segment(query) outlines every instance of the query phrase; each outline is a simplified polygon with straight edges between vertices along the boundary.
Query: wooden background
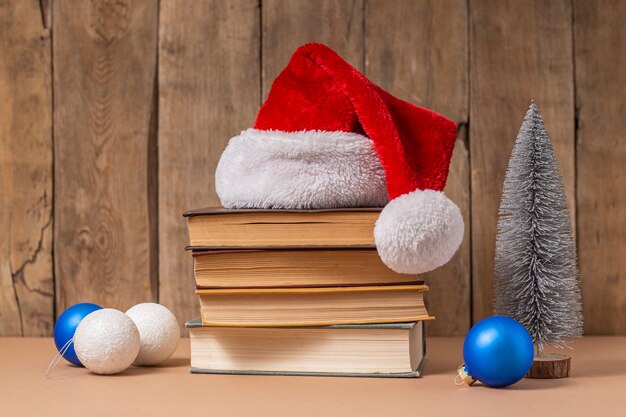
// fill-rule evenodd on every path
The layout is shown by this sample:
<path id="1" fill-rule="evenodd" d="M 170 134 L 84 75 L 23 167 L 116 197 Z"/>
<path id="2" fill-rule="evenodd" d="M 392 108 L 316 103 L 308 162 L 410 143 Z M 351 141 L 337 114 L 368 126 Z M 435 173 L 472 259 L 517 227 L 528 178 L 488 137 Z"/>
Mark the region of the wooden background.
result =
<path id="1" fill-rule="evenodd" d="M 183 251 L 187 238 L 181 212 L 186 209 L 218 204 L 213 179 L 217 159 L 229 138 L 250 125 L 273 80 L 298 45 L 312 41 L 325 42 L 374 81 L 400 97 L 435 110 L 457 121 L 459 134 L 446 193 L 462 208 L 466 223 L 465 241 L 451 263 L 426 277 L 431 286 L 430 305 L 438 320 L 430 328 L 431 334 L 464 335 L 472 322 L 491 314 L 491 282 L 497 214 L 503 178 L 516 133 L 531 98 L 540 106 L 557 152 L 576 229 L 587 334 L 626 334 L 626 144 L 623 127 L 626 102 L 626 1 L 613 0 L 159 0 L 0 0 L 0 335 L 50 335 L 56 315 L 73 303 L 89 301 L 124 310 L 138 302 L 157 300 L 174 310 L 180 323 L 197 315 L 190 256 Z"/>

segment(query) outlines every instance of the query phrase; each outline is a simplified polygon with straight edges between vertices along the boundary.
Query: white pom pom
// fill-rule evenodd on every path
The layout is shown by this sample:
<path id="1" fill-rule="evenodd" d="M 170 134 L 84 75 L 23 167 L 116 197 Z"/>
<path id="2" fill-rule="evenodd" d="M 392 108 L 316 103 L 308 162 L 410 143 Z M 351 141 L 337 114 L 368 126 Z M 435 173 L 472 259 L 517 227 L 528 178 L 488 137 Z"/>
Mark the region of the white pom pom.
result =
<path id="1" fill-rule="evenodd" d="M 464 232 L 464 224 L 459 208 L 441 192 L 432 190 L 416 190 L 396 198 L 389 202 L 382 211 L 376 223 L 374 232 L 377 249 L 382 261 L 391 269 L 399 273 L 415 274 L 428 272 L 441 266 L 448 262 L 460 246 Z"/>
<path id="2" fill-rule="evenodd" d="M 127 369 L 133 362 L 137 356 L 140 346 L 140 341 L 138 329 L 130 318 L 122 312 L 114 309 L 101 309 L 88 314 L 79 324 L 74 335 L 74 346 L 76 354 L 83 365 L 91 371 L 100 374 L 115 374 Z"/>
<path id="3" fill-rule="evenodd" d="M 134 365 L 155 365 L 161 363 L 169 358 L 177 348 L 180 337 L 180 330 L 176 319 L 173 313 L 164 306 L 156 303 L 142 303 L 136 305 L 129 309 L 126 313 L 134 322 L 138 329 L 140 334 L 140 341 L 141 347 L 138 355 L 134 362 Z"/>

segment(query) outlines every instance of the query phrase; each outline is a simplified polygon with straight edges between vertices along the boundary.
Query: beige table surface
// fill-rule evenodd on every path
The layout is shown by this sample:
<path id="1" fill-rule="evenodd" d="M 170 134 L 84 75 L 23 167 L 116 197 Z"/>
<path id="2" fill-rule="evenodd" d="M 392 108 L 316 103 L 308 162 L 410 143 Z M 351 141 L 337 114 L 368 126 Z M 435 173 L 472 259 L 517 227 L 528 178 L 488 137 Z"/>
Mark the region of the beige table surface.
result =
<path id="1" fill-rule="evenodd" d="M 572 352 L 573 362 L 572 377 L 562 380 L 524 380 L 506 389 L 492 389 L 481 386 L 457 387 L 453 382 L 456 368 L 461 360 L 462 338 L 432 338 L 428 339 L 428 360 L 423 379 L 405 379 L 211 375 L 192 375 L 188 373 L 189 355 L 189 341 L 183 338 L 176 353 L 164 366 L 155 368 L 131 368 L 117 376 L 98 376 L 62 362 L 48 380 L 42 375 L 55 351 L 52 339 L 0 338 L 0 416 L 123 416 L 127 415 L 172 416 L 337 416 L 507 416 L 626 416 L 626 337 L 587 337 L 576 345 Z"/>

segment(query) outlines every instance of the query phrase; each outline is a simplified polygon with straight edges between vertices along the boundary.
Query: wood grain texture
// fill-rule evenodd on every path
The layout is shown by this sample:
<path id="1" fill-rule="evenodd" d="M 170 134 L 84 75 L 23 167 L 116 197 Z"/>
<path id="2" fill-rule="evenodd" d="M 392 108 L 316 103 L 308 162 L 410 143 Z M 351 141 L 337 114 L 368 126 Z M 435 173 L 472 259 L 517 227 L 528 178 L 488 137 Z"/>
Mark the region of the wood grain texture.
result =
<path id="1" fill-rule="evenodd" d="M 0 336 L 14 335 L 37 336 L 51 335 L 54 318 L 52 243 L 52 168 L 51 46 L 50 33 L 44 27 L 38 0 L 20 2 L 0 1 Z"/>
<path id="2" fill-rule="evenodd" d="M 578 213 L 578 246 L 583 298 L 584 328 L 586 334 L 626 334 L 626 143 L 624 139 L 624 115 L 626 111 L 625 85 L 626 81 L 626 3 L 618 0 L 577 1 L 575 5 L 576 103 L 578 119 L 577 130 L 577 191 Z"/>
<path id="3" fill-rule="evenodd" d="M 118 1 L 94 0 L 89 2 L 75 1 L 58 1 L 53 4 L 55 183 L 55 263 L 57 291 L 57 312 L 76 302 L 90 301 L 114 308 L 125 310 L 137 302 L 155 300 L 157 295 L 154 242 L 156 231 L 151 228 L 152 220 L 150 187 L 152 170 L 149 163 L 153 137 L 157 39 L 157 3 L 153 1 Z"/>
<path id="4" fill-rule="evenodd" d="M 160 11 L 159 85 L 159 217 L 160 301 L 174 312 L 182 326 L 185 321 L 198 316 L 199 306 L 194 292 L 193 263 L 190 254 L 183 251 L 188 241 L 183 211 L 194 208 L 221 205 L 215 192 L 214 175 L 218 160 L 229 139 L 252 125 L 260 102 L 260 12 L 256 0 L 219 1 L 187 1 L 163 0 Z"/>
<path id="5" fill-rule="evenodd" d="M 565 378 L 569 376 L 571 365 L 571 357 L 563 354 L 545 353 L 538 354 L 535 355 L 530 371 L 526 374 L 526 378 L 552 379 Z"/>
<path id="6" fill-rule="evenodd" d="M 459 132 L 445 192 L 461 209 L 466 225 L 465 237 L 459 251 L 447 265 L 423 276 L 431 288 L 426 295 L 429 312 L 438 319 L 427 326 L 428 333 L 434 335 L 464 335 L 470 326 L 470 206 L 469 185 L 470 173 L 467 134 L 468 111 L 467 4 L 465 0 L 409 0 L 395 1 L 392 8 L 389 2 L 382 0 L 375 0 L 366 2 L 365 16 L 366 74 L 371 80 L 398 97 L 436 111 L 454 120 L 457 124 Z M 394 22 L 420 22 L 415 24 L 398 24 L 393 30 L 389 30 Z"/>
<path id="7" fill-rule="evenodd" d="M 478 320 L 492 314 L 492 282 L 497 218 L 503 180 L 516 136 L 531 99 L 535 99 L 541 110 L 559 162 L 572 217 L 575 216 L 574 195 L 574 122 L 573 77 L 572 13 L 570 0 L 558 0 L 547 2 L 540 0 L 510 1 L 482 0 L 470 2 L 470 147 L 471 159 L 473 320 Z"/>
<path id="8" fill-rule="evenodd" d="M 277 0 L 263 0 L 262 5 L 263 20 L 262 51 L 262 81 L 263 97 L 266 97 L 274 79 L 286 66 L 292 53 L 303 44 L 313 42 L 322 42 L 337 51 L 344 59 L 359 70 L 363 70 L 364 64 L 363 0 L 340 1 L 328 0 L 295 0 L 291 1 Z"/>

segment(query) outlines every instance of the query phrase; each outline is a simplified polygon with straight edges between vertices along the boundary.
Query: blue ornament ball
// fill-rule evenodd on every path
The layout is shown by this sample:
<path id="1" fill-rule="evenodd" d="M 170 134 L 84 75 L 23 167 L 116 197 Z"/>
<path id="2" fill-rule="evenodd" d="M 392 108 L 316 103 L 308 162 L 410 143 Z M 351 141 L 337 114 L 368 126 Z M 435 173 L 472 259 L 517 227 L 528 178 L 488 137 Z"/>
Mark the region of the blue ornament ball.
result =
<path id="1" fill-rule="evenodd" d="M 56 323 L 54 329 L 54 341 L 57 349 L 59 353 L 69 340 L 73 338 L 76 330 L 81 320 L 91 313 L 103 308 L 93 303 L 80 303 L 72 306 L 67 309 L 61 314 Z M 82 366 L 82 365 L 75 352 L 73 343 L 72 343 L 62 356 L 71 363 L 78 366 Z"/>
<path id="2" fill-rule="evenodd" d="M 534 346 L 530 335 L 526 329 L 517 321 L 507 317 L 493 316 L 482 320 L 475 324 L 466 336 L 463 348 L 464 363 L 470 375 L 487 386 L 494 387 L 504 387 L 515 383 L 525 376 L 531 368 L 534 357 Z"/>

